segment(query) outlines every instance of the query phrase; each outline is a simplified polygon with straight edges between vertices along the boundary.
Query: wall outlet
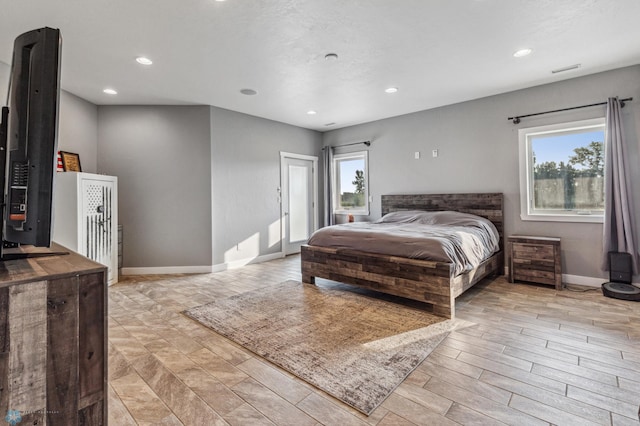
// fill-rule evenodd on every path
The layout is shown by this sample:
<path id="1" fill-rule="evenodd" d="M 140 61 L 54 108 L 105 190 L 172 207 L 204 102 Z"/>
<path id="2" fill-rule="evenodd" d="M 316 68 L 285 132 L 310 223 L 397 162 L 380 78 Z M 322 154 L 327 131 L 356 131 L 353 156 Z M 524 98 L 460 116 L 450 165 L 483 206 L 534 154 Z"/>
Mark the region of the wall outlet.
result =
<path id="1" fill-rule="evenodd" d="M 414 158 L 417 159 L 421 158 L 420 157 L 420 152 L 416 151 L 414 154 Z"/>
<path id="2" fill-rule="evenodd" d="M 438 151 L 439 150 L 436 149 L 432 150 L 432 157 L 438 157 Z"/>

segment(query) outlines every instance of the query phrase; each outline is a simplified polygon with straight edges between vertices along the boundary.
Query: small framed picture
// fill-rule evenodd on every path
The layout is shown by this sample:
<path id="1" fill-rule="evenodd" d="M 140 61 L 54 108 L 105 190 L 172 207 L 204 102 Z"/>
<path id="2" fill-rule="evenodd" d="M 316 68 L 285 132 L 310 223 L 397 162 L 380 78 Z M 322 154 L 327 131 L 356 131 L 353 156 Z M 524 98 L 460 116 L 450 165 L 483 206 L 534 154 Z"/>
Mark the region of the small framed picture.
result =
<path id="1" fill-rule="evenodd" d="M 70 171 L 77 172 L 81 172 L 81 165 L 80 161 L 79 154 L 70 152 L 60 151 L 62 162 L 63 169 L 65 172 Z"/>

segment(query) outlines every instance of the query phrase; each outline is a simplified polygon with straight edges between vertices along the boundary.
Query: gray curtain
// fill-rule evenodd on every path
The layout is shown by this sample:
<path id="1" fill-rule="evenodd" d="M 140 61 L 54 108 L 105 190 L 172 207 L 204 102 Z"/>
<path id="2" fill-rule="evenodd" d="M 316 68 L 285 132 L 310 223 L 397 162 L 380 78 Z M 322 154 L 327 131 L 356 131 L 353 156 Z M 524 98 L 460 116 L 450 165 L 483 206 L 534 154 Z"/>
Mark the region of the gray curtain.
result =
<path id="1" fill-rule="evenodd" d="M 631 196 L 630 173 L 627 162 L 626 148 L 620 110 L 621 106 L 618 98 L 609 98 L 607 105 L 605 142 L 605 209 L 603 251 L 603 269 L 609 270 L 608 259 L 608 251 L 625 252 L 631 254 L 634 273 L 638 273 L 637 256 L 637 247 L 634 221 L 633 200 Z"/>
<path id="2" fill-rule="evenodd" d="M 327 146 L 323 148 L 323 160 L 324 182 L 324 226 L 333 225 L 335 222 L 333 212 L 332 174 L 333 151 L 333 147 Z"/>

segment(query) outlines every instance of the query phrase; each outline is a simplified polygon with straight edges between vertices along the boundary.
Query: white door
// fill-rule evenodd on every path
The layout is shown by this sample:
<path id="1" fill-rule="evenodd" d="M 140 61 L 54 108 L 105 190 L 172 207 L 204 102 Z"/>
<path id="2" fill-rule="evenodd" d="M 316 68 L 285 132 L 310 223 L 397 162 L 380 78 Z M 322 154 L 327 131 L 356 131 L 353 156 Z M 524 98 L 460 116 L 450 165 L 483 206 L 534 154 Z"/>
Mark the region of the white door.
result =
<path id="1" fill-rule="evenodd" d="M 286 153 L 281 153 L 282 223 L 282 232 L 283 250 L 286 255 L 300 252 L 300 246 L 306 243 L 311 234 L 317 228 L 317 179 L 316 175 L 317 165 L 317 157 L 308 156 Z"/>

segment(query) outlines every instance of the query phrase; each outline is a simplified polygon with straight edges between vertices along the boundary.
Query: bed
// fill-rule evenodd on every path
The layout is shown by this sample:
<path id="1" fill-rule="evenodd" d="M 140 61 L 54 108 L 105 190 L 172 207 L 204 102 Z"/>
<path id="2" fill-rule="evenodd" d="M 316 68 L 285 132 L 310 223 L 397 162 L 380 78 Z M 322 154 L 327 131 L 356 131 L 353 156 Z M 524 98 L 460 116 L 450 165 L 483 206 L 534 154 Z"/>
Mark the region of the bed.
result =
<path id="1" fill-rule="evenodd" d="M 389 254 L 374 253 L 348 248 L 325 247 L 313 245 L 303 245 L 301 251 L 301 269 L 303 282 L 314 284 L 316 277 L 332 280 L 427 303 L 434 314 L 450 318 L 455 318 L 455 298 L 484 278 L 491 275 L 501 275 L 504 269 L 503 200 L 503 193 L 472 193 L 470 194 L 428 194 L 382 195 L 382 215 L 393 212 L 413 210 L 432 211 L 454 211 L 476 215 L 488 219 L 495 227 L 498 233 L 498 251 L 471 269 L 458 273 L 459 267 L 450 262 L 417 259 Z"/>

